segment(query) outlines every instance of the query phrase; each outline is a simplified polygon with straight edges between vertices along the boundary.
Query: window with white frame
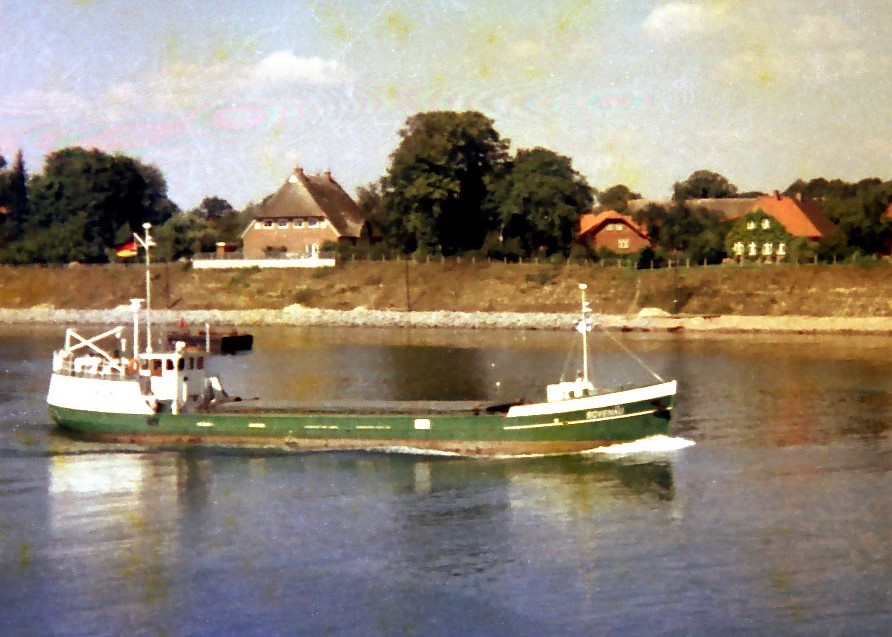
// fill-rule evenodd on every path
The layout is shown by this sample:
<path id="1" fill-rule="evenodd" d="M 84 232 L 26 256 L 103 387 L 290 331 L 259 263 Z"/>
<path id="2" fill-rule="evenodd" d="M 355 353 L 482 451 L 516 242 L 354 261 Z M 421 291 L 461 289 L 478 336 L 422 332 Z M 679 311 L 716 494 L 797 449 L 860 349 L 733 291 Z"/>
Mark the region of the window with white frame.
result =
<path id="1" fill-rule="evenodd" d="M 757 246 L 755 242 L 750 242 L 748 246 L 748 252 L 749 256 L 757 256 Z"/>
<path id="2" fill-rule="evenodd" d="M 769 219 L 765 218 L 763 218 L 761 223 L 761 227 L 764 229 L 769 229 L 771 225 L 771 223 Z"/>
<path id="3" fill-rule="evenodd" d="M 745 247 L 742 241 L 737 241 L 733 246 L 732 250 L 735 256 L 742 256 L 745 251 Z"/>
<path id="4" fill-rule="evenodd" d="M 785 243 L 782 242 L 778 244 L 777 254 L 780 256 L 785 256 L 786 252 L 785 251 Z"/>
<path id="5" fill-rule="evenodd" d="M 765 242 L 762 247 L 762 252 L 763 256 L 770 256 L 774 253 L 773 247 L 773 243 L 769 242 Z"/>
<path id="6" fill-rule="evenodd" d="M 269 229 L 274 227 L 273 221 L 270 219 L 268 219 L 263 221 L 264 228 L 265 228 Z"/>
<path id="7" fill-rule="evenodd" d="M 756 227 L 755 221 L 751 220 L 748 220 L 746 226 L 747 230 L 754 230 Z"/>
<path id="8" fill-rule="evenodd" d="M 289 224 L 289 220 L 287 219 L 279 219 L 278 222 L 278 227 L 281 228 L 287 228 Z"/>
<path id="9" fill-rule="evenodd" d="M 630 245 L 629 239 L 625 238 L 622 238 L 618 239 L 618 248 L 623 249 L 627 249 L 631 246 Z"/>

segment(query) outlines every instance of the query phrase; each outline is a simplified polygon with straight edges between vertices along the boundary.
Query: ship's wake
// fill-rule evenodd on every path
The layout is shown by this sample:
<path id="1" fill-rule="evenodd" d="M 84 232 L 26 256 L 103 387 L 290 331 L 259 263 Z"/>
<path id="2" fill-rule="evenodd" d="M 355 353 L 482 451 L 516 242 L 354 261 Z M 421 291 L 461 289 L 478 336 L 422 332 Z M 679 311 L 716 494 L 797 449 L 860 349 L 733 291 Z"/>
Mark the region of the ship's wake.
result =
<path id="1" fill-rule="evenodd" d="M 613 456 L 624 456 L 636 454 L 659 454 L 677 451 L 695 445 L 694 441 L 683 438 L 663 435 L 656 435 L 628 442 L 601 447 L 584 452 L 588 454 L 597 454 Z"/>

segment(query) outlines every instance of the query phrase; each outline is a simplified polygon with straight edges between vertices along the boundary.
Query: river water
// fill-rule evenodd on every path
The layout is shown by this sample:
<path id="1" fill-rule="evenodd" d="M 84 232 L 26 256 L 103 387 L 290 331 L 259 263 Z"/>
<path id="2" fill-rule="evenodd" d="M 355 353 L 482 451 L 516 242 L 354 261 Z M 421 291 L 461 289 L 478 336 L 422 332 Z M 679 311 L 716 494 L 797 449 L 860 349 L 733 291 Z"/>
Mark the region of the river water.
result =
<path id="1" fill-rule="evenodd" d="M 892 339 L 880 337 L 762 337 L 625 334 L 617 341 L 595 335 L 593 365 L 606 384 L 649 377 L 624 347 L 653 370 L 680 383 L 673 436 L 607 452 L 574 457 L 489 460 L 358 453 L 291 453 L 268 451 L 146 449 L 74 441 L 50 425 L 44 403 L 52 348 L 61 344 L 61 329 L 0 328 L 0 635 L 624 635 L 888 635 L 892 621 L 892 366 L 888 363 Z M 575 372 L 571 333 L 312 329 L 255 330 L 255 352 L 217 362 L 231 393 L 275 399 L 323 400 L 338 396 L 377 399 L 506 399 L 541 395 L 540 383 Z"/>

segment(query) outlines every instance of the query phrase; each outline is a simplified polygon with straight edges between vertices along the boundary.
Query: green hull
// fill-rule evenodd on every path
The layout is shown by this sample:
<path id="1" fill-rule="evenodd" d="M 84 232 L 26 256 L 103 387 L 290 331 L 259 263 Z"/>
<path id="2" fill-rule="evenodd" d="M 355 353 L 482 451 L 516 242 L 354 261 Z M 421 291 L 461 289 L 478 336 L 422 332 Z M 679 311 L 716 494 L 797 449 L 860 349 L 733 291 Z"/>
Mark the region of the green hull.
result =
<path id="1" fill-rule="evenodd" d="M 386 451 L 427 451 L 468 455 L 527 455 L 575 453 L 615 443 L 668 433 L 674 395 L 658 399 L 625 404 L 615 410 L 573 411 L 556 414 L 513 417 L 469 411 L 450 413 L 294 413 L 213 411 L 175 415 L 163 413 L 148 416 L 89 411 L 49 405 L 50 414 L 59 425 L 95 440 L 154 444 L 283 447 L 299 450 L 321 450 L 332 449 Z"/>

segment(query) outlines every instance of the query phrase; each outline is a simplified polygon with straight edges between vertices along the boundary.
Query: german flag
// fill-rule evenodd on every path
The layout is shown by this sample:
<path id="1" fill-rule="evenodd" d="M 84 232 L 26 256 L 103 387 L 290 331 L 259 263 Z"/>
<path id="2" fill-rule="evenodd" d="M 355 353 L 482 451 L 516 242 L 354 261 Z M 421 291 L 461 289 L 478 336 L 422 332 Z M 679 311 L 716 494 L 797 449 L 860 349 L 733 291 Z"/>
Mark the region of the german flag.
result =
<path id="1" fill-rule="evenodd" d="M 138 252 L 136 241 L 131 240 L 131 241 L 115 246 L 115 252 L 117 257 L 122 258 L 132 257 L 137 256 Z"/>

